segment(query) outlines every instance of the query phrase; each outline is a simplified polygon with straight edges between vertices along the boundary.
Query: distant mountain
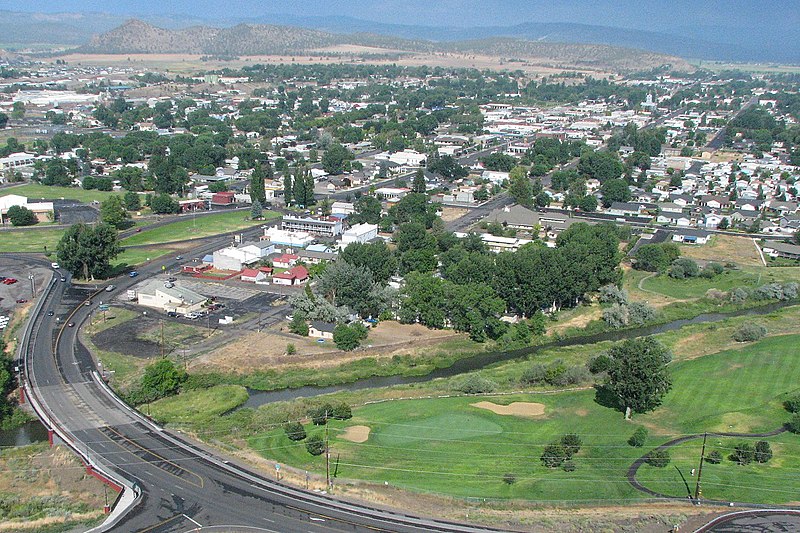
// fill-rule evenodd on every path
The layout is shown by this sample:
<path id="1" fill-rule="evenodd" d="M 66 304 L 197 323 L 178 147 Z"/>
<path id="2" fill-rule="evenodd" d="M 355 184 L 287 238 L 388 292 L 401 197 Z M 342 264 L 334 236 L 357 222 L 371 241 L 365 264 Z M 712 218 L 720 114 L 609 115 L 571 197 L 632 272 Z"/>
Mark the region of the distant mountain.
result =
<path id="1" fill-rule="evenodd" d="M 288 26 L 245 24 L 223 29 L 206 26 L 200 26 L 171 30 L 157 27 L 139 20 L 131 20 L 119 27 L 95 37 L 90 43 L 79 48 L 79 52 L 120 54 L 143 53 L 177 53 L 225 56 L 292 54 L 313 51 L 335 45 L 354 45 L 413 52 L 454 52 L 491 55 L 519 59 L 530 58 L 559 65 L 574 65 L 621 70 L 652 67 L 666 64 L 686 66 L 680 58 L 638 50 L 603 45 L 536 42 L 518 39 L 500 38 L 467 41 L 437 42 L 419 39 L 404 39 L 392 36 L 364 33 L 340 34 Z"/>

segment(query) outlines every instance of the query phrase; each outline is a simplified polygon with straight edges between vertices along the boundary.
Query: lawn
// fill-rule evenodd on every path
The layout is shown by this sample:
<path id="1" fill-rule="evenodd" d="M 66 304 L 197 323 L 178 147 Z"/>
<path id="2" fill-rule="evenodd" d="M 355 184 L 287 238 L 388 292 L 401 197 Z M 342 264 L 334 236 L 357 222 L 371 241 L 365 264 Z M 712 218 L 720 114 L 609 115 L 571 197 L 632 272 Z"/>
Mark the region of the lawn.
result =
<path id="1" fill-rule="evenodd" d="M 673 364 L 672 371 L 674 385 L 662 407 L 651 413 L 635 415 L 632 422 L 626 422 L 620 412 L 596 403 L 594 390 L 548 394 L 525 394 L 491 397 L 464 397 L 392 401 L 356 408 L 352 420 L 330 422 L 332 457 L 338 460 L 338 475 L 347 478 L 359 478 L 415 490 L 464 497 L 513 498 L 544 501 L 585 500 L 629 500 L 645 497 L 628 485 L 624 475 L 631 462 L 647 450 L 675 436 L 706 431 L 767 431 L 781 426 L 789 417 L 780 404 L 787 393 L 800 390 L 800 334 L 770 338 L 736 349 Z M 303 443 L 291 443 L 280 428 L 251 437 L 250 446 L 265 456 L 300 468 L 324 472 L 324 458 L 308 455 Z M 571 431 L 582 437 L 584 445 L 575 460 L 576 472 L 546 469 L 539 460 L 544 445 Z M 481 400 L 504 404 L 515 401 L 543 403 L 544 416 L 529 419 L 496 414 L 470 405 Z M 773 481 L 751 492 L 750 501 L 774 503 L 796 500 L 796 495 L 766 490 L 777 483 Z M 343 430 L 355 424 L 371 427 L 370 439 L 360 444 L 343 439 Z M 749 476 L 749 469 L 730 469 L 721 483 L 745 486 L 760 478 Z M 632 448 L 625 442 L 638 424 L 650 428 L 650 436 L 644 448 Z M 654 483 L 673 483 L 674 467 L 647 474 Z M 777 439 L 786 439 L 787 445 L 800 445 L 800 437 L 789 435 Z M 789 479 L 793 462 L 776 474 Z M 510 485 L 501 479 L 506 473 L 515 475 L 516 482 Z M 322 428 L 307 424 L 308 434 L 322 433 Z"/>
<path id="2" fill-rule="evenodd" d="M 35 252 L 39 253 L 44 252 L 45 246 L 49 252 L 55 252 L 56 246 L 66 230 L 62 228 L 48 228 L 46 229 L 32 229 L 21 231 L 0 231 L 0 252 Z"/>
<path id="3" fill-rule="evenodd" d="M 120 274 L 126 267 L 139 265 L 156 259 L 164 255 L 175 253 L 175 249 L 171 248 L 153 246 L 153 247 L 134 248 L 126 249 L 120 254 L 116 258 L 112 264 L 112 268 Z"/>
<path id="4" fill-rule="evenodd" d="M 249 212 L 240 210 L 196 217 L 186 216 L 175 222 L 138 233 L 121 241 L 122 246 L 135 246 L 164 243 L 204 237 L 230 232 L 250 227 L 254 225 L 263 224 L 263 221 L 249 220 Z M 265 210 L 264 215 L 267 219 L 277 218 L 280 214 Z"/>
<path id="5" fill-rule="evenodd" d="M 168 423 L 179 426 L 185 424 L 202 425 L 239 406 L 246 402 L 248 398 L 247 390 L 243 386 L 231 385 L 217 385 L 210 388 L 186 391 L 176 396 L 165 398 L 154 402 L 149 405 L 140 406 L 139 410 L 143 412 L 149 412 L 153 418 L 162 423 Z"/>
<path id="6" fill-rule="evenodd" d="M 4 196 L 13 194 L 25 196 L 31 199 L 58 199 L 63 198 L 76 200 L 88 203 L 94 201 L 102 201 L 116 193 L 96 190 L 87 190 L 75 187 L 67 187 L 49 186 L 33 183 L 11 187 L 4 189 L 0 192 L 0 196 Z"/>

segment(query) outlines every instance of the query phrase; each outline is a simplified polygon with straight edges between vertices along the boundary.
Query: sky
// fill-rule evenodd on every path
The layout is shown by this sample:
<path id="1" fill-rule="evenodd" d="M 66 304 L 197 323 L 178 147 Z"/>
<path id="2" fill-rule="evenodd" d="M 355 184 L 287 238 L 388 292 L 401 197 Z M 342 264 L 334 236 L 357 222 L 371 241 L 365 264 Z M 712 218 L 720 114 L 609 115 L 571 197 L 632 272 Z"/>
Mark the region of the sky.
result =
<path id="1" fill-rule="evenodd" d="M 653 30 L 687 26 L 702 27 L 757 28 L 763 32 L 773 28 L 785 31 L 800 27 L 800 0 L 476 0 L 470 1 L 452 0 L 229 0 L 5 0 L 1 6 L 6 10 L 36 12 L 101 12 L 124 15 L 188 14 L 214 22 L 221 12 L 230 17 L 252 18 L 273 14 L 285 14 L 299 16 L 346 16 L 385 23 L 442 26 L 507 26 L 525 22 L 568 22 Z"/>

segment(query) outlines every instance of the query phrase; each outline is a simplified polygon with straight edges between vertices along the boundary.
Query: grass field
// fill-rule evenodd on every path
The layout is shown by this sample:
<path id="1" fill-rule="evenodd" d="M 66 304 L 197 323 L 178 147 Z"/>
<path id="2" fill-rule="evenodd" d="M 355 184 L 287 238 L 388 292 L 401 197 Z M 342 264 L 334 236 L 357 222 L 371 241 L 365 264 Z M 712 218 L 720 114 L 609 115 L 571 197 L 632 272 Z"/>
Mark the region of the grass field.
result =
<path id="1" fill-rule="evenodd" d="M 394 401 L 356 408 L 352 420 L 331 422 L 333 457 L 339 457 L 340 477 L 365 479 L 413 489 L 464 497 L 515 498 L 534 500 L 617 500 L 643 497 L 628 485 L 624 475 L 631 462 L 650 448 L 675 436 L 706 431 L 765 431 L 777 428 L 789 418 L 781 404 L 784 395 L 800 388 L 800 334 L 770 338 L 744 347 L 674 364 L 672 370 L 674 385 L 661 407 L 652 413 L 634 416 L 633 422 L 626 422 L 620 412 L 596 403 L 594 390 L 548 394 L 525 394 L 486 398 L 467 397 Z M 279 428 L 251 438 L 250 445 L 263 455 L 302 469 L 324 471 L 323 458 L 309 456 L 302 443 L 292 443 Z M 538 460 L 544 445 L 569 432 L 577 432 L 585 444 L 575 459 L 576 472 L 545 469 Z M 545 414 L 539 420 L 497 415 L 470 405 L 482 399 L 504 404 L 516 401 L 538 402 L 545 405 Z M 342 429 L 354 425 L 365 425 L 372 429 L 369 439 L 360 445 L 340 437 Z M 632 448 L 625 443 L 637 424 L 649 427 L 651 435 L 645 448 Z M 751 500 L 770 503 L 795 500 L 786 493 L 754 490 Z M 745 470 L 730 470 L 734 484 L 747 485 L 751 481 Z M 506 472 L 516 477 L 516 483 L 508 484 L 501 479 Z M 320 433 L 323 429 L 307 425 L 308 434 Z M 796 474 L 791 463 L 781 475 Z M 786 436 L 787 440 L 800 444 L 800 437 Z M 662 480 L 672 483 L 672 472 Z"/>
<path id="2" fill-rule="evenodd" d="M 232 211 L 223 213 L 194 217 L 184 217 L 175 222 L 138 233 L 121 241 L 122 246 L 133 246 L 166 243 L 194 238 L 199 238 L 233 231 L 264 223 L 261 221 L 249 220 L 249 211 Z M 280 216 L 280 214 L 265 210 L 264 215 L 267 220 Z"/>
<path id="3" fill-rule="evenodd" d="M 35 252 L 39 253 L 44 252 L 45 246 L 49 252 L 55 252 L 55 248 L 65 231 L 63 228 L 49 228 L 47 229 L 34 229 L 22 231 L 4 231 L 0 232 L 0 252 Z"/>
<path id="4" fill-rule="evenodd" d="M 183 392 L 179 395 L 159 400 L 150 404 L 138 407 L 140 411 L 150 413 L 152 417 L 161 422 L 169 422 L 174 425 L 190 424 L 194 425 L 203 424 L 243 404 L 248 398 L 247 390 L 243 386 L 231 385 L 217 385 L 210 388 Z"/>
<path id="5" fill-rule="evenodd" d="M 149 261 L 154 260 L 164 255 L 175 253 L 175 249 L 171 248 L 152 246 L 154 247 L 133 248 L 124 250 L 121 254 L 119 254 L 112 264 L 113 268 L 121 273 L 126 267 L 140 265 Z"/>
<path id="6" fill-rule="evenodd" d="M 63 198 L 76 200 L 84 202 L 101 201 L 116 193 L 94 190 L 85 190 L 81 188 L 73 187 L 67 187 L 49 186 L 33 183 L 6 188 L 0 191 L 0 196 L 4 196 L 13 194 L 18 195 L 25 196 L 32 199 L 38 199 L 42 198 L 51 199 L 58 199 Z"/>

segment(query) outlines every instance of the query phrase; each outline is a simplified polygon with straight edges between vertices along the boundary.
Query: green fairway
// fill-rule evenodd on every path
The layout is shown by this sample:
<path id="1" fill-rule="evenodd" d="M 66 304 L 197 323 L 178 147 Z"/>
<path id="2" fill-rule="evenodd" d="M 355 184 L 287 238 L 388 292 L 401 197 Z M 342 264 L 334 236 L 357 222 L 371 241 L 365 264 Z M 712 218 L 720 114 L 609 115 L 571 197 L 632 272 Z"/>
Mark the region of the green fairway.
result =
<path id="1" fill-rule="evenodd" d="M 67 187 L 49 186 L 33 183 L 11 187 L 4 189 L 0 192 L 0 196 L 12 195 L 11 194 L 24 196 L 34 200 L 43 198 L 50 199 L 58 199 L 63 198 L 76 200 L 84 202 L 101 201 L 116 193 L 96 190 L 86 190 L 76 187 Z"/>
<path id="2" fill-rule="evenodd" d="M 465 397 L 393 401 L 356 408 L 352 420 L 331 422 L 332 456 L 339 457 L 339 476 L 383 482 L 419 491 L 440 493 L 463 497 L 512 498 L 546 501 L 607 500 L 628 500 L 646 497 L 629 486 L 624 475 L 631 463 L 649 449 L 679 435 L 709 431 L 768 431 L 779 427 L 789 418 L 781 403 L 787 393 L 800 390 L 800 334 L 769 338 L 740 348 L 673 364 L 672 371 L 674 386 L 659 409 L 651 413 L 635 415 L 632 422 L 626 422 L 621 412 L 596 403 L 594 390 L 548 394 L 525 394 L 491 397 Z M 324 458 L 308 455 L 302 442 L 293 444 L 279 428 L 250 438 L 250 445 L 265 456 L 306 470 L 324 471 Z M 545 445 L 572 431 L 582 437 L 584 445 L 575 459 L 575 472 L 544 468 L 539 459 Z M 515 401 L 543 403 L 545 415 L 535 418 L 500 415 L 470 405 L 483 400 L 505 405 Z M 371 427 L 369 439 L 361 444 L 345 440 L 342 430 L 355 424 Z M 753 491 L 750 501 L 775 503 L 795 499 L 786 494 L 767 490 Z M 650 435 L 645 448 L 633 448 L 625 442 L 639 424 L 649 427 Z M 647 467 L 654 482 L 673 484 L 674 468 L 658 469 Z M 750 485 L 749 470 L 729 468 L 732 484 Z M 513 474 L 517 481 L 510 485 L 502 480 L 504 474 Z M 321 427 L 306 425 L 309 435 L 323 432 Z M 788 435 L 778 438 L 800 444 L 800 437 Z M 789 466 L 780 475 L 793 474 Z"/>
<path id="3" fill-rule="evenodd" d="M 202 216 L 185 216 L 172 223 L 135 234 L 121 241 L 122 246 L 133 246 L 164 243 L 204 237 L 235 231 L 263 223 L 263 221 L 249 220 L 250 211 L 240 210 Z M 266 219 L 277 218 L 280 214 L 265 210 L 264 215 Z"/>

